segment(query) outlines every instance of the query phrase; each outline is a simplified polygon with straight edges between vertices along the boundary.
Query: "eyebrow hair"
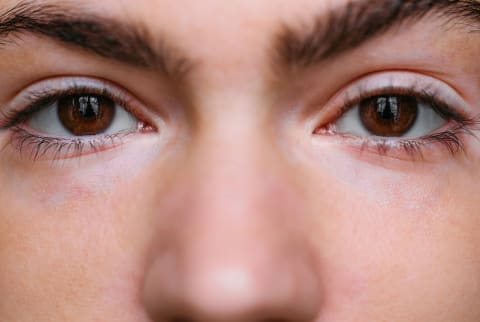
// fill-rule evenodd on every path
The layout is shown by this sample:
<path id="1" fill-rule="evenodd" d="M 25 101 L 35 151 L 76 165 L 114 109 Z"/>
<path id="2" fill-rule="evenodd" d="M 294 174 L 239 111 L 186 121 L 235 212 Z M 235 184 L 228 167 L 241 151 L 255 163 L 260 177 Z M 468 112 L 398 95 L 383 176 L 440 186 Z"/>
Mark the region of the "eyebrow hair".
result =
<path id="1" fill-rule="evenodd" d="M 86 11 L 84 12 L 78 7 L 73 8 L 52 4 L 37 4 L 32 1 L 22 1 L 10 9 L 0 14 L 0 47 L 8 42 L 9 36 L 14 36 L 26 33 L 30 33 L 45 36 L 60 42 L 77 47 L 105 58 L 111 59 L 137 67 L 158 69 L 167 76 L 176 79 L 182 78 L 191 66 L 190 62 L 176 50 L 164 41 L 158 40 L 154 42 L 151 36 L 139 24 L 118 22 L 110 18 L 97 16 Z"/>
<path id="2" fill-rule="evenodd" d="M 276 64 L 292 69 L 304 69 L 310 66 L 358 47 L 372 39 L 386 33 L 394 27 L 407 23 L 417 22 L 430 14 L 436 14 L 450 22 L 456 20 L 470 27 L 476 26 L 477 31 L 480 31 L 480 1 L 474 0 L 361 0 L 357 1 L 351 1 L 337 9 L 332 9 L 326 14 L 316 17 L 312 28 L 295 28 L 284 26 L 276 39 L 274 50 L 277 58 Z"/>

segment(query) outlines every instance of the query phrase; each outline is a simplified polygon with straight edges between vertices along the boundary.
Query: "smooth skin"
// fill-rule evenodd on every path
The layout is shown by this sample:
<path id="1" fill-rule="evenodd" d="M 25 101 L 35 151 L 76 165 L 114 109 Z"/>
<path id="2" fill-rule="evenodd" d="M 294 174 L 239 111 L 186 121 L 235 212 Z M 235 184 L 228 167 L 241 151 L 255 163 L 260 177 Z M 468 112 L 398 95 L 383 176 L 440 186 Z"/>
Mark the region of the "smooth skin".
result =
<path id="1" fill-rule="evenodd" d="M 18 153 L 9 141 L 10 131 L 0 131 L 0 268 L 0 322 L 62 321 L 79 322 L 167 322 L 178 321 L 233 322 L 271 321 L 298 322 L 479 322 L 480 312 L 480 142 L 470 136 L 464 136 L 466 153 L 452 155 L 437 145 L 428 148 L 423 159 L 399 155 L 381 155 L 375 150 L 363 151 L 339 138 L 311 134 L 316 126 L 327 122 L 323 108 L 358 78 L 384 72 L 408 72 L 415 76 L 427 76 L 455 90 L 470 115 L 480 114 L 480 42 L 477 34 L 439 27 L 439 18 L 429 19 L 391 31 L 353 50 L 298 72 L 276 75 L 272 70 L 272 43 L 282 25 L 300 25 L 336 6 L 347 4 L 346 0 L 279 0 L 275 1 L 225 0 L 84 0 L 81 5 L 94 13 L 143 24 L 151 35 L 162 35 L 195 62 L 188 77 L 180 82 L 171 81 L 158 71 L 132 67 L 28 33 L 0 50 L 0 102 L 5 105 L 30 84 L 57 77 L 83 77 L 107 81 L 131 94 L 140 110 L 158 131 L 127 136 L 118 146 L 91 154 L 56 160 L 32 160 L 27 153 Z M 0 10 L 10 8 L 15 1 L 0 1 Z"/>

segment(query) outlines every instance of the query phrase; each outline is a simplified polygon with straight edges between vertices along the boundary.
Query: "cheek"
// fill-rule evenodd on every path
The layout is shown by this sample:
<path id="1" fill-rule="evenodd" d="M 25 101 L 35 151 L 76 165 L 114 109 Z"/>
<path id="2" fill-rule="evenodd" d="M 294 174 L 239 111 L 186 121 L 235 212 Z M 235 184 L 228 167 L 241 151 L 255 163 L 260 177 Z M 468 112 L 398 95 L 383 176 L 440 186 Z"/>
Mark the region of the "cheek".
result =
<path id="1" fill-rule="evenodd" d="M 480 219 L 480 204 L 474 193 L 480 189 L 479 178 L 457 164 L 425 167 L 419 166 L 409 172 L 395 171 L 375 166 L 363 165 L 359 161 L 345 159 L 330 160 L 325 164 L 335 164 L 335 173 L 327 175 L 318 173 L 311 185 L 314 192 L 312 196 L 313 220 L 311 235 L 316 246 L 319 269 L 323 274 L 327 312 L 345 312 L 345 317 L 353 312 L 367 320 L 384 315 L 388 312 L 394 316 L 408 312 L 410 320 L 439 320 L 434 318 L 440 316 L 451 317 L 466 315 L 479 318 L 480 312 L 475 302 L 480 294 L 480 256 L 478 252 Z"/>
<path id="2" fill-rule="evenodd" d="M 55 168 L 23 168 L 10 164 L 5 165 L 8 170 L 0 169 L 0 181 L 3 186 L 0 195 L 0 247 L 0 289 L 12 291 L 3 296 L 0 306 L 11 304 L 8 309 L 0 310 L 0 314 L 16 311 L 35 312 L 50 312 L 52 304 L 63 308 L 51 314 L 90 312 L 97 310 L 84 310 L 88 307 L 113 313 L 118 311 L 115 307 L 131 307 L 140 302 L 136 300 L 143 275 L 143 270 L 149 237 L 146 220 L 138 220 L 140 209 L 132 193 L 146 187 L 141 172 L 133 169 L 141 169 L 140 161 L 121 159 L 109 166 L 100 168 L 96 165 L 103 162 L 83 166 L 81 171 L 68 169 L 67 165 Z M 26 305 L 14 304 L 28 298 Z M 112 317 L 111 320 L 120 320 L 125 317 Z M 135 312 L 140 310 L 132 307 L 129 312 Z M 92 320 L 90 316 L 84 320 Z"/>

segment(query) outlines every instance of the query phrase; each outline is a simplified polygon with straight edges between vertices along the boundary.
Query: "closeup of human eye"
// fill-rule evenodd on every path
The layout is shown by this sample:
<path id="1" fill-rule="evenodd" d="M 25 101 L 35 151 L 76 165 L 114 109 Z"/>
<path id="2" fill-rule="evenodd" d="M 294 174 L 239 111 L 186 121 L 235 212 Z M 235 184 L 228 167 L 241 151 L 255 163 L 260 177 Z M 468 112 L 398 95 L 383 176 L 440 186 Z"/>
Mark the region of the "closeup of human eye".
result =
<path id="1" fill-rule="evenodd" d="M 12 134 L 10 141 L 12 146 L 22 153 L 36 159 L 43 157 L 47 159 L 56 159 L 71 158 L 111 149 L 121 144 L 123 138 L 131 134 L 138 133 L 147 130 L 147 124 L 139 119 L 133 110 L 131 100 L 122 90 L 98 81 L 82 80 L 62 80 L 59 85 L 56 81 L 45 84 L 36 85 L 35 88 L 26 91 L 25 97 L 21 97 L 22 103 L 15 102 L 13 108 L 1 114 L 2 128 L 11 130 Z"/>
<path id="2" fill-rule="evenodd" d="M 464 109 L 459 107 L 459 99 L 451 99 L 456 96 L 453 90 L 447 90 L 445 85 L 437 89 L 430 82 L 426 84 L 416 83 L 408 83 L 406 78 L 396 81 L 389 78 L 388 81 L 377 79 L 358 88 L 354 94 L 345 99 L 342 107 L 331 122 L 316 129 L 315 134 L 322 135 L 339 136 L 351 143 L 358 145 L 364 150 L 370 150 L 387 155 L 391 152 L 398 157 L 400 152 L 411 157 L 424 157 L 424 150 L 433 151 L 439 147 L 453 155 L 459 152 L 465 152 L 465 141 L 467 135 L 474 136 L 473 132 L 478 126 L 477 116 L 471 115 Z"/>

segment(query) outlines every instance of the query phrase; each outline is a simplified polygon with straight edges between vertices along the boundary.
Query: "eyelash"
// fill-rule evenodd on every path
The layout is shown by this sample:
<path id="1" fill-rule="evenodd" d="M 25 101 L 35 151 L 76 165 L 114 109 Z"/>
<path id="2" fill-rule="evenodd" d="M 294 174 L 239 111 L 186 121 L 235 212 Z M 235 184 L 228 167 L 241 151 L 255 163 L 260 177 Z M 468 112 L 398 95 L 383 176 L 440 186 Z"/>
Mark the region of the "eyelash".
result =
<path id="1" fill-rule="evenodd" d="M 360 151 L 362 152 L 372 148 L 381 156 L 389 156 L 393 150 L 397 151 L 400 150 L 404 152 L 413 159 L 419 158 L 424 160 L 424 149 L 434 144 L 440 144 L 453 156 L 459 153 L 467 153 L 463 136 L 467 135 L 477 138 L 477 135 L 473 132 L 480 129 L 480 115 L 474 118 L 470 118 L 463 115 L 450 105 L 440 99 L 438 94 L 427 89 L 418 89 L 415 85 L 407 88 L 397 88 L 392 86 L 372 91 L 361 89 L 354 99 L 345 99 L 342 106 L 332 119 L 327 126 L 315 129 L 314 134 L 335 135 L 347 140 L 355 140 L 360 143 Z M 406 138 L 360 137 L 352 134 L 336 132 L 332 124 L 338 119 L 361 102 L 372 97 L 383 95 L 402 95 L 414 97 L 418 100 L 426 103 L 447 122 L 455 122 L 454 126 L 447 130 L 430 134 L 417 138 Z"/>
<path id="2" fill-rule="evenodd" d="M 112 148 L 121 145 L 125 137 L 133 132 L 124 132 L 105 135 L 98 135 L 86 138 L 75 137 L 69 138 L 50 137 L 32 133 L 20 125 L 37 112 L 66 96 L 85 93 L 100 95 L 112 100 L 118 105 L 130 112 L 139 120 L 139 131 L 153 130 L 142 121 L 142 114 L 138 111 L 132 111 L 132 103 L 129 98 L 120 94 L 113 94 L 106 88 L 98 88 L 75 84 L 72 86 L 63 90 L 53 89 L 49 89 L 28 93 L 26 99 L 29 103 L 24 109 L 5 112 L 1 112 L 0 131 L 10 129 L 12 132 L 9 143 L 17 149 L 22 156 L 26 150 L 31 152 L 28 155 L 34 162 L 48 153 L 52 153 L 52 160 L 67 159 L 71 156 L 76 157 L 81 155 L 87 150 L 96 154 L 108 148 Z"/>

